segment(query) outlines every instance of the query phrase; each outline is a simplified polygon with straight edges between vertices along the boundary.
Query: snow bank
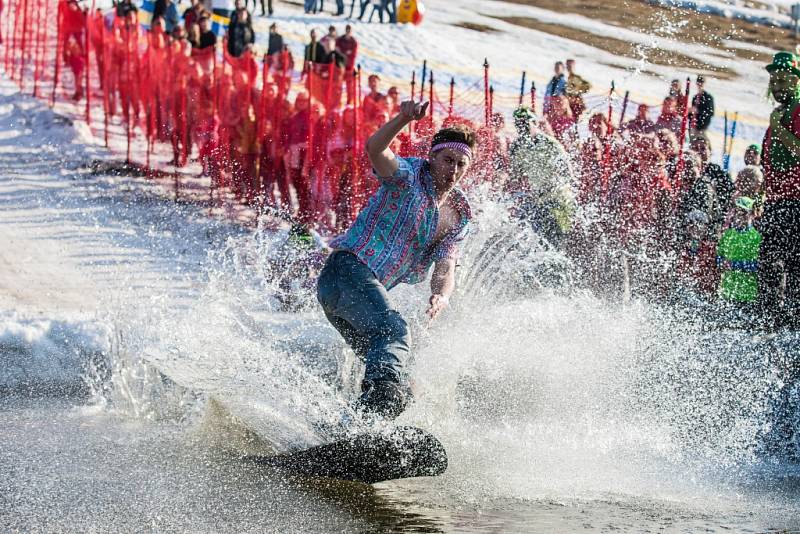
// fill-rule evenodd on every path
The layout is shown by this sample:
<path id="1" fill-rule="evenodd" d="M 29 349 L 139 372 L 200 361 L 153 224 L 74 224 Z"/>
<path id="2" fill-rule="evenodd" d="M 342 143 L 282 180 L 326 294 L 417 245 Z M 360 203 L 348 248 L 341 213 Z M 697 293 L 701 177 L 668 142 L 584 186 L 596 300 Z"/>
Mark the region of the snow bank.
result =
<path id="1" fill-rule="evenodd" d="M 0 392 L 26 394 L 72 394 L 85 392 L 84 379 L 87 366 L 109 350 L 110 329 L 107 325 L 93 320 L 70 318 L 64 319 L 28 318 L 13 313 L 0 313 Z"/>

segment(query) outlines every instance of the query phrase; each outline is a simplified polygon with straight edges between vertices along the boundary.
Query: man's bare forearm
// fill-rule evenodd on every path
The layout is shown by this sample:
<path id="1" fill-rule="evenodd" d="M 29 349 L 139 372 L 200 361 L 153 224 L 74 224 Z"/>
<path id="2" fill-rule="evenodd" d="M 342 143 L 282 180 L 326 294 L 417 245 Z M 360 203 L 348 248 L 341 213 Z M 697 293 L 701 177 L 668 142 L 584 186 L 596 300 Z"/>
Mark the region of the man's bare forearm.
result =
<path id="1" fill-rule="evenodd" d="M 396 135 L 400 133 L 411 121 L 411 118 L 398 114 L 388 122 L 379 128 L 367 141 L 366 148 L 368 154 L 371 160 L 376 156 L 380 156 L 386 151 Z"/>
<path id="2" fill-rule="evenodd" d="M 378 177 L 383 178 L 391 176 L 398 168 L 398 163 L 395 156 L 388 147 L 396 136 L 411 122 L 425 116 L 428 103 L 418 104 L 412 101 L 407 101 L 402 103 L 398 114 L 374 133 L 367 141 L 366 148 L 370 161 Z"/>
<path id="3" fill-rule="evenodd" d="M 449 299 L 455 288 L 455 270 L 453 264 L 452 266 L 449 261 L 445 263 L 436 263 L 431 280 L 431 293 L 434 295 L 441 295 Z"/>

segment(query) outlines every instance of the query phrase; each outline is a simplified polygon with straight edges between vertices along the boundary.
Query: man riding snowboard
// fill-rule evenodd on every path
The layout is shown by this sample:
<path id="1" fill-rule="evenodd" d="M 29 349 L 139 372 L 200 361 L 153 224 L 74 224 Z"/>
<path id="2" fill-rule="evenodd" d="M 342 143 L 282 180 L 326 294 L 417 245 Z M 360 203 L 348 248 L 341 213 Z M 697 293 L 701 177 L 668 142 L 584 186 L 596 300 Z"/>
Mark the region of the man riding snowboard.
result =
<path id="1" fill-rule="evenodd" d="M 367 140 L 366 149 L 380 186 L 345 234 L 332 241 L 329 247 L 333 250 L 319 276 L 317 295 L 327 318 L 366 365 L 358 407 L 364 413 L 393 419 L 404 410 L 410 398 L 406 365 L 410 352 L 409 326 L 390 301 L 387 291 L 400 283 L 414 284 L 424 280 L 430 267 L 434 265 L 427 315 L 434 320 L 446 306 L 455 286 L 455 270 L 460 244 L 468 233 L 471 210 L 465 195 L 455 187 L 466 173 L 473 159 L 475 133 L 463 126 L 442 129 L 433 136 L 428 159 L 398 157 L 388 148 L 395 136 L 411 122 L 425 117 L 428 105 L 409 101 L 401 103 L 400 112 Z"/>

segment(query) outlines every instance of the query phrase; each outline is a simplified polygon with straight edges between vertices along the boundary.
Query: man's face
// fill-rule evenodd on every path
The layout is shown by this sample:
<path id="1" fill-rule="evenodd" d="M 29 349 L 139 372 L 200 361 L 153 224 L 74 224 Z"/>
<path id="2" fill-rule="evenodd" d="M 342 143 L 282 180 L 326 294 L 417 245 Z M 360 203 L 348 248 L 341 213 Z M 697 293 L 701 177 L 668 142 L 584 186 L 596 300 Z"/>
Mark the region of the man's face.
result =
<path id="1" fill-rule="evenodd" d="M 670 91 L 675 93 L 679 92 L 680 88 L 679 82 L 677 80 L 673 80 L 671 83 L 670 87 Z"/>
<path id="2" fill-rule="evenodd" d="M 563 72 L 564 68 L 562 64 L 561 63 L 557 63 L 554 67 L 554 72 L 556 76 L 561 75 Z"/>
<path id="3" fill-rule="evenodd" d="M 759 152 L 753 149 L 749 149 L 745 151 L 744 159 L 745 165 L 753 165 L 758 166 L 760 163 L 760 156 Z"/>
<path id="4" fill-rule="evenodd" d="M 317 35 L 315 30 L 311 30 L 310 35 L 311 40 L 316 40 Z"/>
<path id="5" fill-rule="evenodd" d="M 697 91 L 699 92 L 703 92 L 704 90 L 704 82 L 698 82 L 696 83 Z"/>
<path id="6" fill-rule="evenodd" d="M 458 183 L 468 170 L 470 163 L 470 158 L 462 153 L 450 148 L 446 148 L 431 154 L 429 160 L 430 162 L 431 174 L 439 191 L 448 190 Z"/>
<path id="7" fill-rule="evenodd" d="M 573 73 L 575 68 L 575 61 L 571 60 L 570 60 L 566 62 L 566 66 L 567 70 L 569 73 Z"/>
<path id="8" fill-rule="evenodd" d="M 378 91 L 379 83 L 379 79 L 375 77 L 371 77 L 368 81 L 368 83 L 369 87 L 372 92 L 376 92 Z"/>
<path id="9" fill-rule="evenodd" d="M 734 209 L 733 218 L 733 225 L 739 228 L 744 228 L 748 226 L 752 223 L 752 217 L 751 212 L 737 207 Z"/>
<path id="10" fill-rule="evenodd" d="M 791 102 L 796 96 L 798 92 L 798 86 L 800 83 L 800 78 L 791 72 L 787 71 L 776 71 L 770 75 L 770 89 L 771 93 L 777 102 L 784 104 Z"/>
<path id="11" fill-rule="evenodd" d="M 208 19 L 201 19 L 199 26 L 201 31 L 204 32 L 208 31 L 209 26 Z"/>

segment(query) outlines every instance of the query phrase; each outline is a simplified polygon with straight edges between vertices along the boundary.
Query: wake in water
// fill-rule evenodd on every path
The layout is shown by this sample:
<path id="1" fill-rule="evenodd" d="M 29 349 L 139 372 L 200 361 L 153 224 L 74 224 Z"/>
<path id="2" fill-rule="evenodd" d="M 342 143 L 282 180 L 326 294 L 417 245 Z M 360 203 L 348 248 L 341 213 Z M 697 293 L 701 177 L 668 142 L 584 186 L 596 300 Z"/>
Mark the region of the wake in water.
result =
<path id="1" fill-rule="evenodd" d="M 443 441 L 451 460 L 447 474 L 428 483 L 450 499 L 467 502 L 499 498 L 529 499 L 606 498 L 611 494 L 684 501 L 698 497 L 708 504 L 752 499 L 747 506 L 792 510 L 794 495 L 761 497 L 758 488 L 780 486 L 780 480 L 799 476 L 791 460 L 798 444 L 785 442 L 799 429 L 789 365 L 800 340 L 792 333 L 764 342 L 737 330 L 705 330 L 701 324 L 644 302 L 612 306 L 571 283 L 571 264 L 527 227 L 509 219 L 505 207 L 488 201 L 480 206 L 477 229 L 468 241 L 458 272 L 458 288 L 446 315 L 429 326 L 423 315 L 428 286 L 400 286 L 391 296 L 412 327 L 413 351 L 412 376 L 416 402 L 397 421 L 431 430 Z M 293 287 L 297 312 L 286 312 L 279 296 L 284 289 L 273 260 L 287 236 L 259 230 L 250 236 L 231 238 L 223 248 L 212 253 L 207 285 L 193 306 L 176 313 L 167 302 L 148 303 L 146 313 L 119 317 L 109 390 L 104 396 L 117 409 L 148 417 L 205 418 L 204 431 L 238 454 L 250 453 L 255 442 L 261 451 L 284 452 L 326 442 L 338 434 L 357 394 L 362 368 L 316 307 L 313 283 Z"/>

